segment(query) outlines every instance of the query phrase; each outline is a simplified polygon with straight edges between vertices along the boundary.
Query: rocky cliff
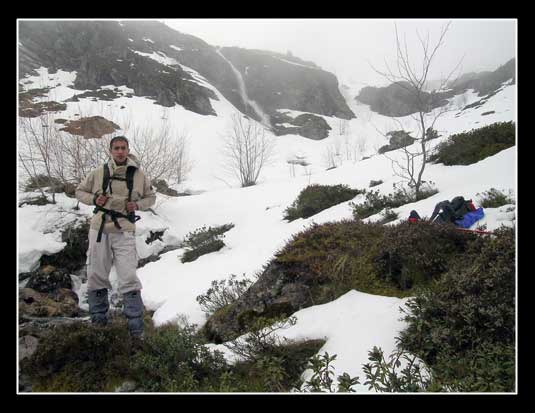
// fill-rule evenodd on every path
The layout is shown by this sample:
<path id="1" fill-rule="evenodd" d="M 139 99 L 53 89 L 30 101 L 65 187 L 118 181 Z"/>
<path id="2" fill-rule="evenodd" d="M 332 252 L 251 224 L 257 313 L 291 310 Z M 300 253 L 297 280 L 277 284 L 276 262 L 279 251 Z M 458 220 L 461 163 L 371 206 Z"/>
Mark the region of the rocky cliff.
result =
<path id="1" fill-rule="evenodd" d="M 209 99 L 218 99 L 213 90 L 191 73 L 191 69 L 197 72 L 239 110 L 260 121 L 258 114 L 245 98 L 239 84 L 242 79 L 249 99 L 255 102 L 270 117 L 276 115 L 278 109 L 288 109 L 347 119 L 355 117 L 338 90 L 338 81 L 334 75 L 322 70 L 312 63 L 303 61 L 295 57 L 265 51 L 230 48 L 217 49 L 198 38 L 178 32 L 159 22 L 144 21 L 20 21 L 19 32 L 19 76 L 35 73 L 34 69 L 44 66 L 52 72 L 57 70 L 76 71 L 75 88 L 83 90 L 97 90 L 105 85 L 126 86 L 134 90 L 135 95 L 154 99 L 156 103 L 164 106 L 183 105 L 186 109 L 205 115 L 216 115 Z M 310 134 L 299 127 L 291 133 Z M 279 133 L 285 133 L 284 129 L 279 128 Z"/>

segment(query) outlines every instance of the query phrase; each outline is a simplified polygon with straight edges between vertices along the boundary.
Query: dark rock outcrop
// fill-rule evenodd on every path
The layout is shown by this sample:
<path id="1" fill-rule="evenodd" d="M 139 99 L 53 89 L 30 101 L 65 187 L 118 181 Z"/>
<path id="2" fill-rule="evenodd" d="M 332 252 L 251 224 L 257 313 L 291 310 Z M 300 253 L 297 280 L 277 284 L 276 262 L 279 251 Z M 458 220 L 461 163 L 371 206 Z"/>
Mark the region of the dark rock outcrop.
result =
<path id="1" fill-rule="evenodd" d="M 131 36 L 136 37 L 130 29 L 138 23 L 128 23 L 128 29 L 114 21 L 22 21 L 20 25 L 20 60 L 19 71 L 21 77 L 34 71 L 37 67 L 42 66 L 55 70 L 77 71 L 74 87 L 80 89 L 97 89 L 105 85 L 126 86 L 133 89 L 136 96 L 144 96 L 155 99 L 156 103 L 166 106 L 173 106 L 177 103 L 192 111 L 206 115 L 216 115 L 208 98 L 217 99 L 213 91 L 200 85 L 178 65 L 170 66 L 134 52 L 150 53 L 141 38 L 130 41 Z M 142 27 L 144 22 L 139 22 Z"/>
<path id="2" fill-rule="evenodd" d="M 464 93 L 469 89 L 475 90 L 479 96 L 490 97 L 498 91 L 505 81 L 511 80 L 512 85 L 515 81 L 515 59 L 512 59 L 492 72 L 468 73 L 461 76 L 447 85 L 448 90 L 440 92 L 422 92 L 421 97 L 422 104 L 419 103 L 414 92 L 407 82 L 398 82 L 385 87 L 364 87 L 355 99 L 370 106 L 371 110 L 386 116 L 406 116 L 418 112 L 421 107 L 427 112 L 447 104 L 447 100 L 456 95 Z M 480 101 L 474 104 L 480 106 Z M 470 108 L 472 106 L 467 106 L 463 110 Z"/>
<path id="3" fill-rule="evenodd" d="M 75 317 L 79 314 L 78 297 L 71 289 L 59 288 L 47 293 L 42 293 L 30 288 L 23 288 L 19 293 L 19 315 L 22 317 L 26 316 L 35 317 L 56 317 L 60 316 L 67 317 Z"/>
<path id="4" fill-rule="evenodd" d="M 70 275 L 65 271 L 56 269 L 56 268 L 50 265 L 46 265 L 33 272 L 28 281 L 25 287 L 30 288 L 42 293 L 47 293 L 60 288 L 72 289 L 72 281 Z"/>
<path id="5" fill-rule="evenodd" d="M 385 87 L 364 87 L 355 99 L 363 103 L 370 105 L 371 110 L 386 116 L 399 117 L 406 116 L 418 112 L 421 108 L 428 112 L 436 108 L 448 104 L 447 100 L 455 95 L 453 91 L 433 93 L 422 92 L 420 99 L 420 103 L 410 85 L 406 82 L 398 82 Z"/>
<path id="6" fill-rule="evenodd" d="M 156 191 L 165 195 L 176 197 L 180 194 L 175 190 L 169 187 L 166 181 L 162 179 L 159 180 L 155 180 L 151 183 L 155 188 Z"/>
<path id="7" fill-rule="evenodd" d="M 274 52 L 255 50 L 250 50 L 234 47 L 221 48 L 221 52 L 242 75 L 247 91 L 248 97 L 259 104 L 265 112 L 271 115 L 280 108 L 314 113 L 346 119 L 350 119 L 356 117 L 339 92 L 337 78 L 332 74 L 322 70 L 316 66 L 292 57 L 288 58 Z"/>
<path id="8" fill-rule="evenodd" d="M 397 131 L 391 131 L 387 133 L 387 136 L 390 136 L 390 143 L 379 148 L 378 153 L 381 154 L 390 151 L 402 148 L 410 145 L 414 143 L 415 139 L 408 133 L 402 130 Z"/>
<path id="9" fill-rule="evenodd" d="M 272 318 L 270 317 L 288 316 L 302 308 L 312 305 L 310 289 L 314 280 L 302 278 L 290 279 L 291 275 L 283 265 L 272 262 L 265 270 L 259 278 L 237 301 L 213 314 L 207 321 L 203 328 L 203 332 L 209 340 L 219 343 L 233 339 L 245 332 L 250 324 L 256 318 L 261 317 Z"/>
<path id="10" fill-rule="evenodd" d="M 461 76 L 457 79 L 449 84 L 449 87 L 454 89 L 456 93 L 462 93 L 469 89 L 474 89 L 478 94 L 478 96 L 484 96 L 492 93 L 499 89 L 503 83 L 511 79 L 513 84 L 515 83 L 516 73 L 515 74 L 516 62 L 514 57 L 493 72 L 488 71 L 477 73 L 468 73 Z"/>
<path id="11" fill-rule="evenodd" d="M 273 130 L 276 135 L 297 134 L 304 137 L 315 140 L 320 140 L 328 137 L 329 131 L 331 128 L 323 118 L 312 114 L 302 114 L 294 118 L 292 118 L 286 114 L 276 113 L 272 116 L 273 126 Z M 283 123 L 287 123 L 295 126 L 292 127 L 279 125 Z"/>
<path id="12" fill-rule="evenodd" d="M 110 134 L 121 128 L 116 124 L 108 120 L 101 116 L 93 116 L 91 117 L 81 118 L 77 120 L 67 121 L 60 130 L 67 132 L 73 135 L 83 136 L 86 139 L 98 139 L 107 134 Z"/>

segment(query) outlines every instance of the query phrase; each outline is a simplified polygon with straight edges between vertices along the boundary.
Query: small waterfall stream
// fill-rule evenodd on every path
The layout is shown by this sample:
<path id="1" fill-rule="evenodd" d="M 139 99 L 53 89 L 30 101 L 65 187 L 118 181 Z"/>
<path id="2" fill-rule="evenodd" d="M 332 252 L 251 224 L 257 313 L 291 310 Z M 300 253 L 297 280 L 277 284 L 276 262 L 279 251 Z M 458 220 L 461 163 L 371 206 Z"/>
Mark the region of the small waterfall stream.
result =
<path id="1" fill-rule="evenodd" d="M 262 121 L 261 123 L 270 128 L 271 128 L 269 117 L 256 102 L 250 99 L 247 94 L 245 84 L 242 75 L 226 57 L 222 54 L 217 47 L 216 52 L 226 61 L 227 61 L 234 73 L 238 81 L 240 92 L 241 97 L 244 104 L 250 106 L 254 111 L 258 115 Z"/>

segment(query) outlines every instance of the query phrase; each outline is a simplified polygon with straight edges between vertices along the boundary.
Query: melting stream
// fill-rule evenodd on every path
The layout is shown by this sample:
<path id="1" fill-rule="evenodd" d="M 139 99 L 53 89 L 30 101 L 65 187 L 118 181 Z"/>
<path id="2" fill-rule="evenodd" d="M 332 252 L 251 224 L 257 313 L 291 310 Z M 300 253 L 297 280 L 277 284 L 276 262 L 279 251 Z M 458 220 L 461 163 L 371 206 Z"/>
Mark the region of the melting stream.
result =
<path id="1" fill-rule="evenodd" d="M 256 102 L 250 99 L 247 95 L 245 84 L 242 75 L 226 57 L 222 54 L 217 47 L 216 52 L 226 61 L 227 61 L 237 78 L 241 96 L 242 100 L 246 106 L 249 105 L 254 111 L 262 120 L 262 123 L 270 128 L 271 128 L 269 117 L 261 108 Z"/>

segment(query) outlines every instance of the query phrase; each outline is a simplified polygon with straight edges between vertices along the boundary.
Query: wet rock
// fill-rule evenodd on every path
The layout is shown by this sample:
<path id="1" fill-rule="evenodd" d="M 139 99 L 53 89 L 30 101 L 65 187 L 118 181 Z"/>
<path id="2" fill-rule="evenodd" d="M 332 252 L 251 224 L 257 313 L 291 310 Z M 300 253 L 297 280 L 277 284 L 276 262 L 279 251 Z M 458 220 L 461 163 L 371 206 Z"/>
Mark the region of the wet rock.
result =
<path id="1" fill-rule="evenodd" d="M 39 340 L 37 337 L 30 335 L 26 335 L 19 338 L 19 361 L 29 357 L 36 351 L 38 346 Z"/>
<path id="2" fill-rule="evenodd" d="M 254 319 L 261 317 L 270 318 L 284 316 L 288 316 L 302 308 L 312 305 L 310 290 L 310 284 L 314 281 L 310 279 L 300 278 L 290 279 L 286 273 L 284 267 L 277 263 L 273 262 L 265 270 L 256 282 L 235 302 L 212 315 L 207 321 L 203 328 L 203 332 L 207 338 L 215 343 L 219 343 L 233 339 L 246 331 Z"/>
<path id="3" fill-rule="evenodd" d="M 19 314 L 21 318 L 25 316 L 36 317 L 55 317 L 60 316 L 73 317 L 77 316 L 80 312 L 78 305 L 78 297 L 71 289 L 60 288 L 48 293 L 42 293 L 30 288 L 22 288 L 19 293 Z"/>
<path id="4" fill-rule="evenodd" d="M 42 293 L 48 293 L 61 288 L 68 289 L 72 289 L 72 279 L 68 273 L 51 265 L 45 265 L 32 273 L 26 285 L 26 287 Z"/>

